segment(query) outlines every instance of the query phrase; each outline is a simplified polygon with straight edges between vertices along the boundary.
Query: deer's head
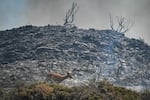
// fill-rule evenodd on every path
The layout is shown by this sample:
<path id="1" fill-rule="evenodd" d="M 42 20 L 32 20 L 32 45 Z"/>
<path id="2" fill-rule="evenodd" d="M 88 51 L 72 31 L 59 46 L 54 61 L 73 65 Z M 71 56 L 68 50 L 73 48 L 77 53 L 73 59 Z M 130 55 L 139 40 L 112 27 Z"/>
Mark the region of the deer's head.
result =
<path id="1" fill-rule="evenodd" d="M 68 76 L 68 78 L 73 78 L 71 74 L 72 74 L 72 73 L 68 71 L 66 76 Z"/>

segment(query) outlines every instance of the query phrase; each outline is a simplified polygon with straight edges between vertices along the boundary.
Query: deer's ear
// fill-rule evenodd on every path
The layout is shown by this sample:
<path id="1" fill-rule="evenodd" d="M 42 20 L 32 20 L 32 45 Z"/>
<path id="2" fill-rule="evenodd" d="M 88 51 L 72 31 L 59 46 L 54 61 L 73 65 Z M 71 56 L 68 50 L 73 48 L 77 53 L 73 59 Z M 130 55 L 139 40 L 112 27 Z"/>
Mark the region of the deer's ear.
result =
<path id="1" fill-rule="evenodd" d="M 69 71 L 67 73 L 71 74 L 73 72 Z"/>
<path id="2" fill-rule="evenodd" d="M 49 73 L 49 71 L 47 70 L 44 71 L 47 73 Z"/>

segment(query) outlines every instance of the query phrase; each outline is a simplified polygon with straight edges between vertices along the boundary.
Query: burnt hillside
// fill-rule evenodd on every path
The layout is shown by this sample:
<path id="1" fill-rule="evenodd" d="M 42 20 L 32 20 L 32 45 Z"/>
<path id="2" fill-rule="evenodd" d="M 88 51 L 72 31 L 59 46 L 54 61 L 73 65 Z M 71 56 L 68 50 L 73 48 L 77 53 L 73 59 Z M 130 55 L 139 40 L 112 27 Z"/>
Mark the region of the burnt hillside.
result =
<path id="1" fill-rule="evenodd" d="M 150 46 L 145 43 L 141 40 L 135 39 L 131 39 L 124 36 L 124 34 L 120 33 L 111 30 L 81 29 L 76 28 L 78 27 L 67 28 L 63 26 L 55 26 L 51 25 L 39 27 L 29 25 L 4 31 L 0 31 L 0 85 L 9 86 L 14 84 L 18 80 L 25 81 L 29 82 L 38 80 L 43 81 L 46 73 L 49 69 L 57 71 L 62 72 L 60 69 L 60 65 L 67 66 L 64 68 L 71 67 L 74 77 L 74 79 L 82 80 L 84 79 L 88 80 L 93 78 L 97 80 L 105 78 L 109 80 L 110 82 L 124 86 L 146 86 L 150 86 Z"/>

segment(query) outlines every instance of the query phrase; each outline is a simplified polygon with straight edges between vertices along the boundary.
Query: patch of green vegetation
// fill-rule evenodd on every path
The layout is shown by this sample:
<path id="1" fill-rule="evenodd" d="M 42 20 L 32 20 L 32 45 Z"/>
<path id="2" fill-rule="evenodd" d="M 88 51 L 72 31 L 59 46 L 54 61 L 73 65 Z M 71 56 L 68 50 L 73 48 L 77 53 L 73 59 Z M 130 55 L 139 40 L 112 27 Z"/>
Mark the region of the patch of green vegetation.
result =
<path id="1" fill-rule="evenodd" d="M 69 88 L 61 85 L 56 84 L 40 83 L 35 83 L 28 86 L 18 87 L 10 90 L 9 92 L 5 93 L 4 93 L 3 89 L 0 89 L 1 94 L 2 93 L 1 97 L 4 97 L 0 100 L 148 100 L 150 96 L 150 92 L 148 91 L 146 91 L 142 93 L 140 93 L 126 89 L 122 87 L 114 86 L 105 81 L 100 81 L 97 86 L 92 85 L 88 86 L 73 87 Z M 5 97 L 6 96 L 8 97 Z"/>
<path id="2" fill-rule="evenodd" d="M 0 87 L 0 98 L 3 98 L 4 92 L 2 87 Z"/>
<path id="3" fill-rule="evenodd" d="M 150 90 L 146 89 L 142 92 L 141 91 L 141 96 L 142 100 L 149 100 L 150 98 Z"/>

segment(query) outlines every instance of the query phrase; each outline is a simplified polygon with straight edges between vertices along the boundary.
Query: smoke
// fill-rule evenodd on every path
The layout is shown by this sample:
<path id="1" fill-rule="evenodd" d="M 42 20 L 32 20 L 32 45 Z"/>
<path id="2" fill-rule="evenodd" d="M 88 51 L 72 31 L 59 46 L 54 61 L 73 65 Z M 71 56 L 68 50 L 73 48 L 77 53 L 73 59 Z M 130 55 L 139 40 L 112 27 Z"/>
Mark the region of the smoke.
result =
<path id="1" fill-rule="evenodd" d="M 149 21 L 150 15 L 149 11 L 150 9 L 150 0 L 1 0 L 0 3 L 0 15 L 1 13 L 0 20 L 0 29 L 4 29 L 16 27 L 23 25 L 31 24 L 33 25 L 37 25 L 58 24 L 63 24 L 63 22 L 65 15 L 66 11 L 70 8 L 73 1 L 76 1 L 79 5 L 79 10 L 75 18 L 75 23 L 78 27 L 87 28 L 91 28 L 89 27 L 100 29 L 108 29 L 109 27 L 109 18 L 108 16 L 110 12 L 114 17 L 117 16 L 123 16 L 131 20 L 135 23 L 132 28 L 126 35 L 130 37 L 134 37 L 138 38 L 139 37 L 144 38 L 145 41 L 150 44 L 150 38 L 149 40 L 150 35 L 149 31 L 150 23 L 150 19 Z"/>
<path id="2" fill-rule="evenodd" d="M 51 24 L 57 24 L 55 23 L 62 24 L 63 22 L 63 20 L 67 9 L 70 7 L 73 0 L 27 0 L 27 3 L 25 15 L 26 16 L 24 20 L 27 20 L 25 21 L 29 23 L 28 24 L 40 25 Z"/>
<path id="3" fill-rule="evenodd" d="M 13 26 L 21 24 L 19 23 L 22 19 L 22 16 L 19 16 L 23 13 L 24 5 L 24 1 L 18 0 L 1 0 L 0 3 L 0 29 L 4 29 L 9 28 Z"/>

